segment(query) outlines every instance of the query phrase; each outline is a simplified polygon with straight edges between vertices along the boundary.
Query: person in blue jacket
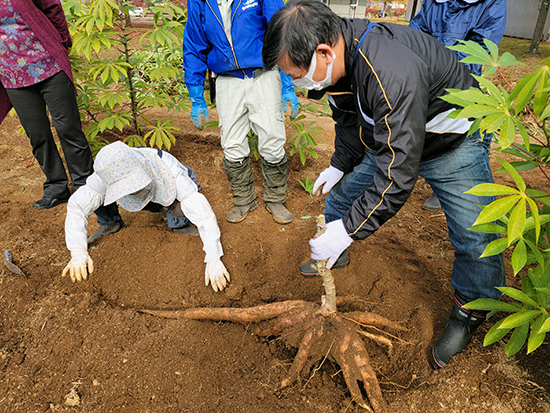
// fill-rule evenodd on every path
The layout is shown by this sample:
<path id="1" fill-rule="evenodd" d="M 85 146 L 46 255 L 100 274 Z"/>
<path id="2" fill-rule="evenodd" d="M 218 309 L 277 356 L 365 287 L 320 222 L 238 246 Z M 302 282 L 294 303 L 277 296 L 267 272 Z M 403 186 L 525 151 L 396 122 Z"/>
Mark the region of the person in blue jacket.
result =
<path id="1" fill-rule="evenodd" d="M 474 41 L 485 48 L 483 40 L 487 39 L 498 45 L 504 34 L 506 22 L 506 0 L 424 0 L 420 11 L 413 18 L 410 23 L 410 27 L 420 30 L 436 38 L 446 46 L 454 46 L 460 41 Z M 423 209 L 430 210 L 438 210 L 442 208 L 437 197 L 433 192 L 423 205 Z M 466 63 L 472 74 L 481 75 L 482 65 Z M 456 52 L 460 59 L 467 57 L 463 52 Z"/>
<path id="2" fill-rule="evenodd" d="M 292 118 L 296 117 L 300 107 L 290 78 L 277 70 L 264 71 L 261 54 L 265 30 L 272 15 L 283 6 L 283 0 L 188 0 L 188 19 L 183 36 L 183 63 L 185 71 L 184 79 L 192 102 L 191 117 L 195 126 L 200 129 L 210 116 L 204 97 L 204 85 L 207 68 L 216 74 L 216 102 L 221 132 L 221 145 L 224 151 L 223 165 L 233 194 L 234 207 L 227 214 L 227 221 L 235 223 L 244 220 L 250 211 L 257 207 L 252 170 L 249 156 L 250 150 L 247 135 L 251 129 L 258 137 L 258 149 L 261 156 L 261 165 L 264 181 L 263 198 L 267 209 L 277 223 L 284 224 L 291 222 L 292 216 L 285 206 L 287 181 L 288 161 L 284 148 L 286 140 L 283 109 L 290 103 Z"/>

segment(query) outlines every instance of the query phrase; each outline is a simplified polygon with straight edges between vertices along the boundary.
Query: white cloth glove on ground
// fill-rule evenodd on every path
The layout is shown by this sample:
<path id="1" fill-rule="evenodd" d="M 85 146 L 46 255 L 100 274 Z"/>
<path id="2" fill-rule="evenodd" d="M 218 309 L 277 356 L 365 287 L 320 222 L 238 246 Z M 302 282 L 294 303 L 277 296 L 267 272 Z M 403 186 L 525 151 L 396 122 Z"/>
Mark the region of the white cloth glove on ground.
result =
<path id="1" fill-rule="evenodd" d="M 342 252 L 350 246 L 353 240 L 348 234 L 341 219 L 327 224 L 325 232 L 320 236 L 309 241 L 311 247 L 312 253 L 311 255 L 312 259 L 320 261 L 327 260 L 326 267 L 330 269 Z"/>
<path id="2" fill-rule="evenodd" d="M 210 282 L 215 292 L 221 291 L 225 288 L 230 280 L 230 275 L 229 273 L 220 259 L 216 259 L 206 263 L 205 276 L 205 284 L 207 287 Z"/>
<path id="3" fill-rule="evenodd" d="M 312 193 L 317 196 L 321 194 L 320 189 L 323 184 L 322 194 L 327 194 L 331 190 L 334 185 L 340 181 L 344 174 L 345 173 L 336 168 L 331 165 L 319 174 L 318 178 L 315 182 Z"/>
<path id="4" fill-rule="evenodd" d="M 68 264 L 64 269 L 62 273 L 62 278 L 69 274 L 72 282 L 86 280 L 89 274 L 93 273 L 93 262 L 90 256 L 87 251 L 83 250 L 78 250 L 74 251 L 71 251 L 72 258 Z"/>

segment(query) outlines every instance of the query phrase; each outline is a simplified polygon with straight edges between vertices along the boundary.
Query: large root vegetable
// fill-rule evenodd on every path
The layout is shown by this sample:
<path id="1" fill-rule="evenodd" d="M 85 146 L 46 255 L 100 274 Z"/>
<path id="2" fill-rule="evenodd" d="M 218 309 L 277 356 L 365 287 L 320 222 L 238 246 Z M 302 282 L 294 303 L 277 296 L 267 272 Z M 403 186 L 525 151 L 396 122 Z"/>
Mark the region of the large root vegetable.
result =
<path id="1" fill-rule="evenodd" d="M 249 308 L 196 308 L 181 310 L 140 310 L 140 312 L 167 318 L 184 318 L 198 320 L 227 321 L 244 324 L 257 323 L 252 331 L 259 336 L 265 337 L 281 335 L 287 344 L 299 349 L 287 376 L 280 384 L 281 389 L 298 381 L 304 368 L 329 355 L 337 362 L 340 367 L 353 400 L 369 412 L 386 413 L 387 409 L 376 375 L 370 363 L 369 357 L 361 336 L 366 336 L 382 344 L 391 346 L 391 342 L 386 337 L 365 332 L 360 329 L 361 326 L 375 326 L 404 331 L 404 327 L 376 314 L 367 312 L 338 312 L 336 308 L 353 300 L 349 298 L 336 298 L 334 284 L 329 270 L 325 271 L 322 263 L 320 270 L 326 294 L 322 298 L 322 304 L 296 300 L 273 303 Z M 363 399 L 359 383 L 363 383 L 368 400 Z M 319 225 L 322 231 L 324 216 Z"/>

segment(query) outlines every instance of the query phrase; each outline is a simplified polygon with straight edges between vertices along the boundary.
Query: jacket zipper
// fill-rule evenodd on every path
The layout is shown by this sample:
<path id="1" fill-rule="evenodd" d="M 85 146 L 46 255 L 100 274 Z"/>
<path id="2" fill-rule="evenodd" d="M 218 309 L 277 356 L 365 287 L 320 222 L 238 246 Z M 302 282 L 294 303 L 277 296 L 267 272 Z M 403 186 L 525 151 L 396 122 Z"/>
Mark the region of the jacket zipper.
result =
<path id="1" fill-rule="evenodd" d="M 211 11 L 220 25 L 220 26 L 222 30 L 226 36 L 227 41 L 230 46 L 237 68 L 241 70 L 245 78 L 248 77 L 245 71 L 241 68 L 237 59 L 236 53 L 235 53 L 232 42 L 229 41 L 229 39 L 225 33 L 225 29 L 224 28 L 223 23 L 218 17 L 209 1 L 210 0 L 205 0 L 208 5 Z M 239 4 L 238 5 L 235 9 L 235 11 L 232 18 L 232 23 L 235 16 L 236 12 L 242 1 L 243 0 L 239 0 Z"/>

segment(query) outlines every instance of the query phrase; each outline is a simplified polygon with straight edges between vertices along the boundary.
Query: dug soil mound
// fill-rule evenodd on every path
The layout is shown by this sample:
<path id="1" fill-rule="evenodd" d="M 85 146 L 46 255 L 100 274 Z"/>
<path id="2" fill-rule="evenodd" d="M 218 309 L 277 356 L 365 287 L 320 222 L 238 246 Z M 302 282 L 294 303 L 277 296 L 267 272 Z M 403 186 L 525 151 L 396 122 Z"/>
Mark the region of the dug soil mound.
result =
<path id="1" fill-rule="evenodd" d="M 221 293 L 204 284 L 204 255 L 199 237 L 172 234 L 161 215 L 147 212 L 130 213 L 120 210 L 127 228 L 98 242 L 89 249 L 96 269 L 87 281 L 75 284 L 60 274 L 71 257 L 64 243 L 65 204 L 49 210 L 37 210 L 30 205 L 42 195 L 43 176 L 32 155 L 27 136 L 16 133 L 20 127 L 16 117 L 10 117 L 0 127 L 0 242 L 2 251 L 9 250 L 24 275 L 15 275 L 0 265 L 0 412 L 118 412 L 268 413 L 361 412 L 351 399 L 338 364 L 326 357 L 303 374 L 301 383 L 281 391 L 274 390 L 287 373 L 297 351 L 278 338 L 259 338 L 248 326 L 226 322 L 163 319 L 140 313 L 139 309 L 174 309 L 200 307 L 248 307 L 287 300 L 319 301 L 324 291 L 320 280 L 302 278 L 297 267 L 310 258 L 308 240 L 315 234 L 315 217 L 323 211 L 324 197 L 311 197 L 297 181 L 313 180 L 329 163 L 332 150 L 333 128 L 330 119 L 316 119 L 323 128 L 324 139 L 315 150 L 320 157 L 301 164 L 297 155 L 290 157 L 287 206 L 294 216 L 290 225 L 276 224 L 262 202 L 262 180 L 258 161 L 252 161 L 259 207 L 241 224 L 229 224 L 224 217 L 233 204 L 221 161 L 223 156 L 217 129 L 196 133 L 188 120 L 183 119 L 183 132 L 169 152 L 196 171 L 204 192 L 217 216 L 225 253 L 223 260 L 231 275 L 231 284 Z M 547 341 L 534 354 L 505 357 L 502 343 L 483 348 L 483 335 L 499 319 L 498 315 L 485 324 L 467 349 L 441 371 L 433 371 L 426 360 L 429 350 L 443 329 L 453 302 L 450 278 L 454 251 L 448 239 L 444 214 L 422 210 L 421 205 L 431 192 L 421 178 L 404 208 L 368 240 L 353 243 L 349 250 L 350 266 L 333 272 L 338 296 L 355 297 L 354 309 L 375 312 L 408 328 L 394 335 L 392 351 L 364 339 L 390 412 L 550 413 L 548 362 L 550 355 Z M 508 267 L 508 285 L 520 285 Z M 94 217 L 88 227 L 90 233 L 98 227 Z"/>

